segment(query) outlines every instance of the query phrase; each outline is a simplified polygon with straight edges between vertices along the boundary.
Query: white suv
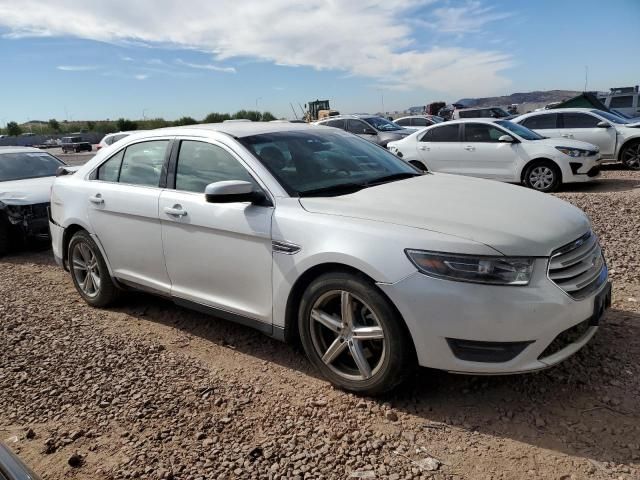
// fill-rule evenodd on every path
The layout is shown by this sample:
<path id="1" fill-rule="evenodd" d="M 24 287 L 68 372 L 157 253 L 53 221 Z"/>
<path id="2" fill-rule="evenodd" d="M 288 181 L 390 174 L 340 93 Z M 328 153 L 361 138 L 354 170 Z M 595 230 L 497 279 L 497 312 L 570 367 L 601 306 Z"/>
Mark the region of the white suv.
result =
<path id="1" fill-rule="evenodd" d="M 572 355 L 592 338 L 611 297 L 607 269 L 598 241 L 584 212 L 554 197 L 500 183 L 448 175 L 422 173 L 378 146 L 338 129 L 295 124 L 250 122 L 203 125 L 164 129 L 133 135 L 101 151 L 73 175 L 57 177 L 52 190 L 50 226 L 55 259 L 69 270 L 78 293 L 89 304 L 100 308 L 111 304 L 122 289 L 137 288 L 173 299 L 176 303 L 257 328 L 268 335 L 285 340 L 300 339 L 310 360 L 335 385 L 358 393 L 377 394 L 395 387 L 417 364 L 457 372 L 497 374 L 523 372 L 549 367 Z"/>
<path id="2" fill-rule="evenodd" d="M 631 123 L 626 119 L 604 111 L 585 108 L 563 108 L 525 114 L 511 120 L 548 137 L 554 137 L 579 140 L 591 143 L 599 147 L 603 160 L 608 161 L 620 161 L 628 168 L 635 170 L 640 170 L 640 123 Z"/>
<path id="3" fill-rule="evenodd" d="M 586 182 L 595 178 L 599 173 L 600 155 L 596 146 L 583 142 L 564 139 L 547 139 L 524 127 L 506 120 L 476 119 L 448 121 L 422 130 L 402 140 L 391 142 L 387 146 L 390 151 L 416 167 L 436 172 L 458 174 L 509 182 L 522 183 L 531 188 L 544 192 L 555 191 L 562 183 Z"/>

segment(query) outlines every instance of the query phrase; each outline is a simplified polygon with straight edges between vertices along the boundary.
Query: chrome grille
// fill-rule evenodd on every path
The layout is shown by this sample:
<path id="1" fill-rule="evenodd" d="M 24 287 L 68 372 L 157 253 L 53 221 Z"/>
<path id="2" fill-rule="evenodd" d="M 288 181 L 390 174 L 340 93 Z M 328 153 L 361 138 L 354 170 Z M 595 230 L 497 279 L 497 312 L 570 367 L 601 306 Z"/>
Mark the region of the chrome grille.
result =
<path id="1" fill-rule="evenodd" d="M 597 237 L 591 232 L 589 232 L 573 242 L 558 249 L 552 253 L 549 264 L 548 275 L 553 282 L 573 298 L 577 300 L 585 298 L 597 290 L 607 280 L 608 272 Z"/>

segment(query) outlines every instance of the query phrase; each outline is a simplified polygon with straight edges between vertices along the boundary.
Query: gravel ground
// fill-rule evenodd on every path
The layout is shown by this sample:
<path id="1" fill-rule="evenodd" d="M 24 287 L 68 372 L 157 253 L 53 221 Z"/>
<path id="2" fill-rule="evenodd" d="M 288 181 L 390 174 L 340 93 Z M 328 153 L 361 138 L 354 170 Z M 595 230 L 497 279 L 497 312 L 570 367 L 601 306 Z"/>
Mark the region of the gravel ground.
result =
<path id="1" fill-rule="evenodd" d="M 533 374 L 498 377 L 457 376 L 423 369 L 399 391 L 382 399 L 360 398 L 334 389 L 314 373 L 301 352 L 243 327 L 185 310 L 157 298 L 141 294 L 129 295 L 119 308 L 108 311 L 92 309 L 80 301 L 67 274 L 54 265 L 50 252 L 24 252 L 0 261 L 0 437 L 46 479 L 246 479 L 341 479 L 345 478 L 432 479 L 640 479 L 640 211 L 640 174 L 610 169 L 597 184 L 573 187 L 557 195 L 587 210 L 604 245 L 614 281 L 614 303 L 595 339 L 579 353 L 556 368 Z"/>

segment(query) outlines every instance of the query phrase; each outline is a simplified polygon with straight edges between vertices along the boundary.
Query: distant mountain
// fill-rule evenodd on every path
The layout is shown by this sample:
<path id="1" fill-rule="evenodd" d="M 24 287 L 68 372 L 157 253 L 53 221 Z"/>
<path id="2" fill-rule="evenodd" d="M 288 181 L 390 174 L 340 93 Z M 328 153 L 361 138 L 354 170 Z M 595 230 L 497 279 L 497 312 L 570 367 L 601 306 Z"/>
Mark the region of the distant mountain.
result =
<path id="1" fill-rule="evenodd" d="M 582 93 L 578 91 L 558 90 L 551 90 L 547 91 L 538 91 L 519 93 L 515 93 L 505 96 L 478 98 L 462 98 L 455 103 L 461 103 L 468 107 L 498 106 L 502 106 L 514 104 L 547 104 L 552 102 L 561 101 L 574 97 Z"/>

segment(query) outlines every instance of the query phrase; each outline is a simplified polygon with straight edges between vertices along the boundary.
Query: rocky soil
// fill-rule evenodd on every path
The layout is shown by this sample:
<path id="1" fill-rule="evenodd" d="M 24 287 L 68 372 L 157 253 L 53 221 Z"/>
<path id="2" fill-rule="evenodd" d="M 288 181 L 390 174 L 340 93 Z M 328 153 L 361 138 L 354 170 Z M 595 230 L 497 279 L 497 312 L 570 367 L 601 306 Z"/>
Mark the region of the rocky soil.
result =
<path id="1" fill-rule="evenodd" d="M 640 175 L 611 168 L 596 184 L 572 187 L 557 195 L 587 211 L 605 248 L 614 283 L 614 303 L 595 339 L 582 351 L 556 368 L 524 376 L 472 377 L 422 370 L 398 392 L 382 399 L 361 398 L 333 389 L 313 371 L 301 352 L 243 327 L 191 312 L 144 294 L 129 295 L 119 307 L 109 311 L 92 309 L 80 301 L 67 274 L 54 265 L 50 252 L 23 252 L 0 260 L 0 437 L 45 479 L 377 479 L 640 479 Z"/>

